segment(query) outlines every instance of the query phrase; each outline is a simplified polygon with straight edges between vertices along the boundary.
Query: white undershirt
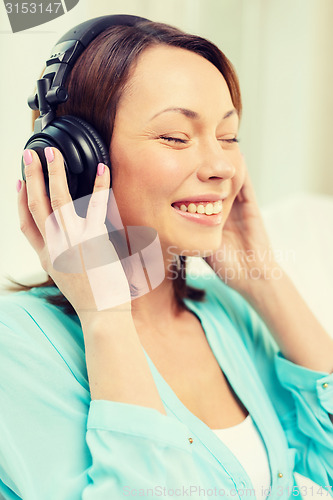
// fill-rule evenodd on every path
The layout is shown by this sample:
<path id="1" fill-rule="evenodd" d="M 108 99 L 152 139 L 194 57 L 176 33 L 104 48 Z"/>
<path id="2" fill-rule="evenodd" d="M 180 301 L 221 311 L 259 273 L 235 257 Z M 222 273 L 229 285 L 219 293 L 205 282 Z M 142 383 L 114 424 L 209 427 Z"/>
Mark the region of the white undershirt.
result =
<path id="1" fill-rule="evenodd" d="M 217 429 L 213 431 L 221 440 L 234 454 L 241 463 L 250 478 L 256 493 L 257 498 L 263 499 L 267 497 L 269 493 L 269 488 L 271 484 L 271 478 L 270 471 L 266 449 L 249 413 L 244 421 L 237 425 L 224 429 Z"/>

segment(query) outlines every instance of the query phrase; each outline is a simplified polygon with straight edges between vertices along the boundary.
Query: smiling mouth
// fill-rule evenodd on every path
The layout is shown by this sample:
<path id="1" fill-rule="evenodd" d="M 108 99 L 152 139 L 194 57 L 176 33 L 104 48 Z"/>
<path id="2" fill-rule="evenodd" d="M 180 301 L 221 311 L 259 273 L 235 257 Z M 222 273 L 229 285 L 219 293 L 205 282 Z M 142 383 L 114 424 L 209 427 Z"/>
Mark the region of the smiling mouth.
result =
<path id="1" fill-rule="evenodd" d="M 191 201 L 187 202 L 185 201 L 172 203 L 172 207 L 183 212 L 187 212 L 191 214 L 197 214 L 209 216 L 220 214 L 222 211 L 222 200 L 219 200 L 215 202 L 205 201 L 207 202 L 195 202 Z"/>

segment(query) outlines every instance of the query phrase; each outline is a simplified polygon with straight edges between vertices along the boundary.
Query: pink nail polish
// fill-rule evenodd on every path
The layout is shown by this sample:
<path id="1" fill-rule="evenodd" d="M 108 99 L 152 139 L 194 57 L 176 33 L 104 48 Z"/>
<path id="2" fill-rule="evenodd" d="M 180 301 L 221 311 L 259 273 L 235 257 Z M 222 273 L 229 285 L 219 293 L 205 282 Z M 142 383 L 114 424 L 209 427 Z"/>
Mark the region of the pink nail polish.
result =
<path id="1" fill-rule="evenodd" d="M 54 153 L 52 148 L 50 147 L 46 147 L 44 150 L 46 158 L 48 163 L 51 163 L 54 159 Z"/>
<path id="2" fill-rule="evenodd" d="M 19 179 L 17 182 L 16 187 L 18 193 L 21 189 L 22 185 L 22 181 Z"/>
<path id="3" fill-rule="evenodd" d="M 25 149 L 23 153 L 23 158 L 25 165 L 28 165 L 32 163 L 33 159 L 32 155 L 30 151 L 31 150 Z"/>
<path id="4" fill-rule="evenodd" d="M 97 169 L 97 175 L 101 176 L 101 174 L 102 176 L 105 170 L 105 165 L 103 163 L 99 163 Z"/>

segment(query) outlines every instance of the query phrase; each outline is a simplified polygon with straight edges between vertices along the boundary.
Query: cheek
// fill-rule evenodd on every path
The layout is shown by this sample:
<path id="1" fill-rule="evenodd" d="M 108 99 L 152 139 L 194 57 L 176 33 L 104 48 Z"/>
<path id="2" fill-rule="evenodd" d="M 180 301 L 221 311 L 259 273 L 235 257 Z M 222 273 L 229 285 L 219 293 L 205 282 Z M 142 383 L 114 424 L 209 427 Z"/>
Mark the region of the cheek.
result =
<path id="1" fill-rule="evenodd" d="M 180 152 L 162 149 L 159 145 L 159 149 L 141 153 L 140 157 L 141 173 L 145 178 L 155 182 L 161 187 L 165 184 L 172 184 L 173 181 L 181 177 L 181 173 L 185 171 L 185 167 L 186 163 L 179 153 Z"/>
<path id="2" fill-rule="evenodd" d="M 168 151 L 146 151 L 143 147 L 133 151 L 128 148 L 115 151 L 113 162 L 112 184 L 119 211 L 124 225 L 156 225 L 156 214 L 161 214 L 173 200 L 178 187 L 183 181 L 185 169 L 182 162 Z"/>
<path id="3" fill-rule="evenodd" d="M 127 191 L 136 198 L 140 195 L 147 203 L 147 199 L 157 202 L 157 200 L 169 199 L 173 198 L 176 189 L 187 178 L 186 167 L 193 163 L 184 161 L 184 158 L 180 158 L 179 152 L 174 152 L 163 150 L 154 151 L 154 148 L 150 148 L 148 152 L 142 149 L 132 154 L 131 157 L 123 158 L 121 165 L 119 164 L 115 179 L 115 185 L 121 186 L 122 191 L 127 185 Z M 138 159 L 133 161 L 133 157 Z"/>

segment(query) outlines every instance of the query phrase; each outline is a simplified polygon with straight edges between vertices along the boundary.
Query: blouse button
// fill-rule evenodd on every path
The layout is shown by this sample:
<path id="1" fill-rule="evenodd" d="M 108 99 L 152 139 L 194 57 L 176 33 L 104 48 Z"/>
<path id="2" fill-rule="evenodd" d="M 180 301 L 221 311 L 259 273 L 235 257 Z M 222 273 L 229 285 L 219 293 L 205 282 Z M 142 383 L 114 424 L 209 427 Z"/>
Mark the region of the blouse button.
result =
<path id="1" fill-rule="evenodd" d="M 278 477 L 281 478 L 283 477 L 283 475 L 280 471 L 280 473 L 278 473 Z"/>
<path id="2" fill-rule="evenodd" d="M 188 439 L 191 445 L 193 443 L 193 439 L 191 437 L 189 438 Z"/>
<path id="3" fill-rule="evenodd" d="M 323 383 L 322 386 L 325 390 L 328 386 L 328 383 Z"/>

